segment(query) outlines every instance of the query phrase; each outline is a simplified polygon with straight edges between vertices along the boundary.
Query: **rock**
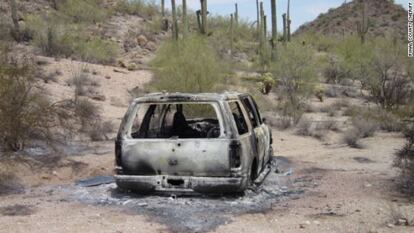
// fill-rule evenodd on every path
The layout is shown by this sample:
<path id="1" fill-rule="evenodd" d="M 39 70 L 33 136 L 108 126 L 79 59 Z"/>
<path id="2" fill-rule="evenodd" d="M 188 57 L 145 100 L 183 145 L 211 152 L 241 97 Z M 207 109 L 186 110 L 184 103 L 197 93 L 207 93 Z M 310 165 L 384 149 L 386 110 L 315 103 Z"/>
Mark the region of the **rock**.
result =
<path id="1" fill-rule="evenodd" d="M 156 49 L 156 44 L 155 43 L 150 41 L 150 42 L 147 43 L 145 47 L 147 50 L 154 52 Z"/>
<path id="2" fill-rule="evenodd" d="M 126 68 L 127 67 L 124 61 L 120 60 L 119 59 L 118 64 L 119 66 L 123 68 Z"/>
<path id="3" fill-rule="evenodd" d="M 148 43 L 148 39 L 143 35 L 139 35 L 137 38 L 137 42 L 139 46 L 143 47 L 144 46 Z"/>
<path id="4" fill-rule="evenodd" d="M 107 98 L 103 95 L 97 94 L 93 95 L 90 97 L 94 100 L 99 101 L 105 101 L 106 99 Z"/>
<path id="5" fill-rule="evenodd" d="M 394 228 L 396 226 L 394 224 L 388 223 L 387 226 L 389 228 Z"/>
<path id="6" fill-rule="evenodd" d="M 373 186 L 371 185 L 373 184 L 366 183 L 364 186 L 368 188 Z"/>
<path id="7" fill-rule="evenodd" d="M 137 66 L 136 65 L 131 63 L 132 64 L 128 64 L 127 68 L 130 72 L 131 71 L 137 70 Z"/>
<path id="8" fill-rule="evenodd" d="M 106 74 L 105 79 L 109 79 L 107 80 L 111 79 L 111 76 L 107 75 Z"/>
<path id="9" fill-rule="evenodd" d="M 302 223 L 299 225 L 301 229 L 305 229 L 307 225 L 308 226 L 312 224 L 311 223 L 310 221 L 304 221 L 306 222 Z"/>
<path id="10" fill-rule="evenodd" d="M 407 226 L 408 224 L 408 220 L 403 218 L 400 218 L 399 220 L 398 218 L 397 225 L 402 226 Z"/>

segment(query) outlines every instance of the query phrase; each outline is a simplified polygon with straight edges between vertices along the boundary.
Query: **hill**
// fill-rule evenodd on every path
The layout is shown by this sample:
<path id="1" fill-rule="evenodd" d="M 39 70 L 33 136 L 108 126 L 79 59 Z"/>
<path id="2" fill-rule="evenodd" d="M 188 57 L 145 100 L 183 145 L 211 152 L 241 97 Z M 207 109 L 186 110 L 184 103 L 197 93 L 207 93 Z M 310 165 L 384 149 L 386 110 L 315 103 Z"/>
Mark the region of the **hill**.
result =
<path id="1" fill-rule="evenodd" d="M 366 15 L 368 16 L 370 26 L 368 32 L 369 37 L 383 36 L 389 34 L 395 35 L 402 40 L 405 40 L 407 32 L 406 26 L 407 22 L 407 11 L 401 6 L 396 4 L 391 0 L 356 0 L 343 3 L 339 8 L 331 9 L 326 13 L 322 13 L 313 21 L 303 25 L 293 34 L 298 35 L 306 33 L 313 33 L 322 34 L 328 36 L 340 36 L 356 34 L 357 32 L 357 22 L 361 21 L 362 17 L 362 2 L 365 2 Z"/>

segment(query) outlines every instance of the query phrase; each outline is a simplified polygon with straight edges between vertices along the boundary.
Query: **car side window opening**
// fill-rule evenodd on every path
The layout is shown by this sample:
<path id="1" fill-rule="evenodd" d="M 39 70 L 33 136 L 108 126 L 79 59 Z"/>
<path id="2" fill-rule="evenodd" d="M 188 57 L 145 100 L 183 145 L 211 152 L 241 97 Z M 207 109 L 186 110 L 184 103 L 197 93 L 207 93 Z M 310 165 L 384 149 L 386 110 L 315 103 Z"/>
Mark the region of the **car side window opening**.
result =
<path id="1" fill-rule="evenodd" d="M 258 119 L 258 121 L 260 125 L 263 124 L 263 121 L 261 116 L 260 113 L 258 106 L 254 99 L 251 97 L 249 97 L 251 103 L 253 104 L 254 108 L 253 107 L 254 111 L 255 113 L 256 111 L 256 115 Z"/>
<path id="2" fill-rule="evenodd" d="M 254 129 L 260 125 L 260 121 L 259 120 L 256 112 L 255 109 L 250 101 L 247 97 L 243 97 L 245 98 L 242 98 L 242 101 L 248 114 L 249 118 L 250 121 Z"/>
<path id="3" fill-rule="evenodd" d="M 236 125 L 239 135 L 242 135 L 248 132 L 247 122 L 246 121 L 243 114 L 239 104 L 238 102 L 229 102 L 230 109 L 232 113 L 233 118 L 236 124 Z"/>
<path id="4" fill-rule="evenodd" d="M 131 137 L 134 138 L 196 138 L 218 138 L 221 131 L 217 113 L 213 105 L 209 103 L 179 103 L 175 104 L 140 104 L 133 122 L 131 130 Z"/>

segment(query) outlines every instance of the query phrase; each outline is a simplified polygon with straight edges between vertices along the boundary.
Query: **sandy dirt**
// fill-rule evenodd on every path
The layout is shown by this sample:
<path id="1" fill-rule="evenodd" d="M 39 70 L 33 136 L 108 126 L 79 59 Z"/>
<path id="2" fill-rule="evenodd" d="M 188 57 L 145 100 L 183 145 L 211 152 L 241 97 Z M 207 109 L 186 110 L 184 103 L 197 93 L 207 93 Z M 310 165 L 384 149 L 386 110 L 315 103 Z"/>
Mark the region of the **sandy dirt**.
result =
<path id="1" fill-rule="evenodd" d="M 268 197 L 269 208 L 259 208 L 246 211 L 236 211 L 222 212 L 219 208 L 206 211 L 202 217 L 206 222 L 205 226 L 199 222 L 194 228 L 190 218 L 176 218 L 176 222 L 171 222 L 172 212 L 162 211 L 166 206 L 173 209 L 175 205 L 192 205 L 192 201 L 200 204 L 204 200 L 194 196 L 192 200 L 179 198 L 169 206 L 169 196 L 154 199 L 158 205 L 140 204 L 141 197 L 127 196 L 136 203 L 134 212 L 124 206 L 124 202 L 114 204 L 110 202 L 114 196 L 109 189 L 99 194 L 99 200 L 103 202 L 85 202 L 72 197 L 77 195 L 79 190 L 73 185 L 77 180 L 95 176 L 111 175 L 114 162 L 113 141 L 86 144 L 86 148 L 80 152 L 69 156 L 56 155 L 49 157 L 20 158 L 22 162 L 16 162 L 16 158 L 1 163 L 10 167 L 20 188 L 11 193 L 0 196 L 0 232 L 123 232 L 280 232 L 414 232 L 414 227 L 398 226 L 398 219 L 406 218 L 410 221 L 414 220 L 414 204 L 399 194 L 394 182 L 398 172 L 392 168 L 393 153 L 404 145 L 404 140 L 400 134 L 377 132 L 374 137 L 362 140 L 363 149 L 352 149 L 341 142 L 342 132 L 329 132 L 323 140 L 297 135 L 294 130 L 281 131 L 273 129 L 275 155 L 285 162 L 283 172 L 287 173 L 284 184 L 277 183 L 278 187 L 290 189 L 296 195 L 285 195 Z M 51 92 L 54 100 L 69 98 L 73 95 L 73 87 L 67 84 L 73 73 L 85 68 L 91 77 L 99 82 L 97 89 L 106 98 L 102 101 L 93 100 L 101 108 L 103 116 L 118 126 L 131 98 L 127 91 L 137 87 L 141 88 L 152 79 L 151 72 L 143 70 L 131 71 L 109 66 L 93 65 L 64 59 L 58 61 L 48 58 L 41 58 L 47 61 L 46 72 L 58 72 L 57 81 L 45 84 L 45 88 Z M 221 206 L 245 199 L 223 199 Z M 323 104 L 313 103 L 317 105 L 329 105 L 337 99 L 328 99 Z M 326 118 L 325 113 L 312 113 L 314 117 Z M 244 206 L 229 204 L 226 208 L 241 208 Z M 344 117 L 335 117 L 339 121 L 344 121 Z M 259 199 L 247 199 L 253 203 Z M 257 195 L 265 196 L 260 190 Z M 221 215 L 225 221 L 219 221 Z"/>
<path id="2" fill-rule="evenodd" d="M 327 145 L 317 139 L 296 136 L 292 131 L 281 132 L 274 130 L 276 154 L 284 156 L 283 160 L 289 160 L 292 173 L 291 177 L 292 181 L 298 178 L 305 179 L 302 194 L 273 203 L 271 208 L 250 214 L 246 213 L 227 216 L 228 220 L 214 228 L 206 231 L 213 232 L 412 232 L 413 227 L 395 226 L 396 221 L 402 216 L 413 219 L 414 205 L 399 195 L 395 188 L 393 180 L 397 174 L 392 168 L 392 153 L 405 142 L 399 135 L 379 133 L 374 137 L 364 141 L 365 149 L 361 150 L 351 149 L 339 143 Z M 29 188 L 22 194 L 2 196 L 0 200 L 0 232 L 27 232 L 28 228 L 33 232 L 166 232 L 175 231 L 171 224 L 163 224 L 151 214 L 151 210 L 139 211 L 126 211 L 122 205 L 90 204 L 67 199 L 65 192 L 59 192 L 59 186 L 53 186 L 52 191 L 43 192 L 38 188 Z M 33 185 L 41 187 L 60 184 L 64 187 L 77 179 L 97 175 L 111 174 L 112 153 L 102 155 L 86 155 L 72 158 L 86 164 L 78 175 L 70 176 L 66 168 L 57 169 L 56 174 L 66 176 L 66 179 L 52 179 Z M 213 213 L 206 211 L 206 222 L 214 218 Z M 179 231 L 195 232 L 190 227 Z M 168 200 L 169 197 L 158 197 L 162 200 Z M 182 225 L 190 224 L 183 219 Z M 171 203 L 172 207 L 177 204 Z"/>

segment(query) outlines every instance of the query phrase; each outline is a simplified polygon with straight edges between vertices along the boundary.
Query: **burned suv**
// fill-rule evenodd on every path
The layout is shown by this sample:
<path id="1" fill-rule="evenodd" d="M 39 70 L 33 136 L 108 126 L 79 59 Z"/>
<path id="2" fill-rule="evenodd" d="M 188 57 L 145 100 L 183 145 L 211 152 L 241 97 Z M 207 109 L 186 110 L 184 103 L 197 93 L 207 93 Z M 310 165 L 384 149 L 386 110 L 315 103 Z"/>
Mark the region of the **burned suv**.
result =
<path id="1" fill-rule="evenodd" d="M 140 192 L 167 191 L 210 193 L 242 192 L 253 182 L 268 174 L 272 154 L 272 141 L 271 130 L 265 124 L 252 97 L 248 94 L 234 93 L 213 94 L 155 93 L 134 100 L 130 106 L 121 124 L 115 146 L 116 159 L 115 178 L 117 185 L 122 189 L 132 190 Z"/>

